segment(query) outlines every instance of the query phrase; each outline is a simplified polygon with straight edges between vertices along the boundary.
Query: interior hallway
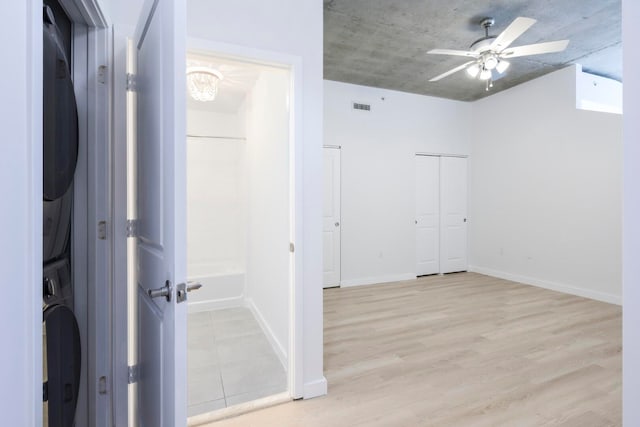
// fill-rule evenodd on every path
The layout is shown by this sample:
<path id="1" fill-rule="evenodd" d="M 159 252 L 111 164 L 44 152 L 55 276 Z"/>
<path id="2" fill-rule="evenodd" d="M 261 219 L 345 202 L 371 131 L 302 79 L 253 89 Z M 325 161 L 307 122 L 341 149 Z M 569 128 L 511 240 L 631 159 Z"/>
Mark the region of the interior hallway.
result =
<path id="1" fill-rule="evenodd" d="M 325 375 L 329 383 L 329 395 L 320 398 L 287 403 L 212 424 L 217 427 L 246 426 L 440 426 L 620 426 L 621 421 L 621 307 L 473 273 L 459 273 L 388 284 L 324 290 Z"/>

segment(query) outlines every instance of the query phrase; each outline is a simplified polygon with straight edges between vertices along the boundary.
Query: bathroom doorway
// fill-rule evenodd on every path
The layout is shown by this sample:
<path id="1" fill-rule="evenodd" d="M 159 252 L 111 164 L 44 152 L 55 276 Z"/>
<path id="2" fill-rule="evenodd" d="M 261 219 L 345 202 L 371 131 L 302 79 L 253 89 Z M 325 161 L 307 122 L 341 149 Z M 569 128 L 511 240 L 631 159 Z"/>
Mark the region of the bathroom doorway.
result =
<path id="1" fill-rule="evenodd" d="M 190 52 L 187 56 L 187 272 L 189 283 L 187 348 L 188 370 L 188 417 L 199 417 L 229 408 L 237 409 L 274 396 L 289 399 L 289 368 L 292 267 L 290 244 L 292 237 L 290 105 L 291 69 L 208 54 Z"/>

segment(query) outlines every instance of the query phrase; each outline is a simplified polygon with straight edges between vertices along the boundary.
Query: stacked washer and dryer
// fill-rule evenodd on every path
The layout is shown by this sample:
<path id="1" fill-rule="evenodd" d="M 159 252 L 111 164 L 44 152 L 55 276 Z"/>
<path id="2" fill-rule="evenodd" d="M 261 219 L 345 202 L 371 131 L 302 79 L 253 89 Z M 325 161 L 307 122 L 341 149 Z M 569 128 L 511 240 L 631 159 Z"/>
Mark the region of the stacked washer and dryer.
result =
<path id="1" fill-rule="evenodd" d="M 78 116 L 70 69 L 70 21 L 56 2 L 46 1 L 43 7 L 43 257 L 43 328 L 44 332 L 43 353 L 43 386 L 44 418 L 50 427 L 73 427 L 78 397 L 82 356 L 78 324 L 74 312 L 74 289 L 71 250 L 73 194 L 73 183 L 78 154 Z M 60 30 L 61 26 L 68 31 L 66 39 Z M 56 20 L 62 21 L 60 27 Z"/>

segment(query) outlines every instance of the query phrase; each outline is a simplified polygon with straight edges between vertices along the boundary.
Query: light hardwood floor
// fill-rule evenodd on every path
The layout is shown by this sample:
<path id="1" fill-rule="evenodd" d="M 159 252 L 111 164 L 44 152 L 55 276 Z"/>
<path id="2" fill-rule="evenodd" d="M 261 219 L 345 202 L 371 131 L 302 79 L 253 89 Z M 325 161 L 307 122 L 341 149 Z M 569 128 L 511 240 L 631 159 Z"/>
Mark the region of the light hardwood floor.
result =
<path id="1" fill-rule="evenodd" d="M 329 394 L 325 397 L 283 404 L 212 424 L 216 427 L 283 426 L 311 427 L 358 426 L 553 426 L 600 427 L 621 425 L 621 307 L 472 273 L 461 273 L 380 285 L 324 290 L 325 374 L 329 384 Z"/>

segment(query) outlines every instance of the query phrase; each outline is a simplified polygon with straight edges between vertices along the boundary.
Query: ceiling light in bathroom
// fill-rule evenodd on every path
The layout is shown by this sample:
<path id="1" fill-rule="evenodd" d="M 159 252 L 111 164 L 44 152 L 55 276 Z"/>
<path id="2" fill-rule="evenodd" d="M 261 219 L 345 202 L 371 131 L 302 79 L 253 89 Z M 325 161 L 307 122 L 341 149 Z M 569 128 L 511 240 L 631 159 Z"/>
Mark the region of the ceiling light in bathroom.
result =
<path id="1" fill-rule="evenodd" d="M 215 100 L 216 96 L 217 96 L 219 83 L 224 77 L 219 71 L 209 67 L 198 66 L 195 66 L 187 68 L 187 84 L 189 93 L 193 99 L 203 102 L 209 102 Z"/>

